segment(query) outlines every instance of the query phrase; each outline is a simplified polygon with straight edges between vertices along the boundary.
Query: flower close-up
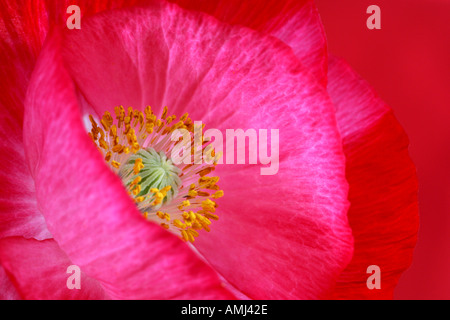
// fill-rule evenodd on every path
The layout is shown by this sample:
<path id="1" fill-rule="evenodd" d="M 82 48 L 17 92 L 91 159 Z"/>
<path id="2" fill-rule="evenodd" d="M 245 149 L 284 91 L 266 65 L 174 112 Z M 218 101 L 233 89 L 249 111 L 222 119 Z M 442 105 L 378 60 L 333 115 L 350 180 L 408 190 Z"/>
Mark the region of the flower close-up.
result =
<path id="1" fill-rule="evenodd" d="M 326 36 L 315 1 L 305 0 L 201 0 L 7 1 L 0 4 L 0 164 L 0 299 L 224 299 L 287 300 L 310 299 L 390 299 L 402 274 L 411 264 L 419 225 L 417 172 L 408 152 L 409 139 L 391 109 L 378 95 L 343 59 L 328 53 Z M 375 276 L 381 271 L 381 287 Z"/>

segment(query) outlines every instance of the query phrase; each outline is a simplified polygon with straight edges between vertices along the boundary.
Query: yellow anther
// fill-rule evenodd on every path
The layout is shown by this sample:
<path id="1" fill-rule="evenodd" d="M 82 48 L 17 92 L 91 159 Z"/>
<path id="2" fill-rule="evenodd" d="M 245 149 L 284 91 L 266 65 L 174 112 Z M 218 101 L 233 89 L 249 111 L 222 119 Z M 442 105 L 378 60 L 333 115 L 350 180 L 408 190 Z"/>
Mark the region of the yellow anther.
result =
<path id="1" fill-rule="evenodd" d="M 205 212 L 204 215 L 206 218 L 216 220 L 216 221 L 220 218 L 216 215 L 208 212 Z"/>
<path id="2" fill-rule="evenodd" d="M 133 190 L 132 192 L 136 197 L 141 191 L 141 185 L 138 184 Z"/>
<path id="3" fill-rule="evenodd" d="M 195 241 L 195 239 L 192 233 L 188 231 L 185 231 L 188 237 L 188 241 L 193 242 Z"/>
<path id="4" fill-rule="evenodd" d="M 155 206 L 161 204 L 163 199 L 164 199 L 164 195 L 161 193 L 159 192 L 154 195 L 155 199 L 152 204 L 153 205 Z"/>
<path id="5" fill-rule="evenodd" d="M 215 212 L 216 204 L 215 202 L 210 200 L 211 199 L 208 199 L 201 202 L 202 209 L 208 212 L 214 213 Z"/>
<path id="6" fill-rule="evenodd" d="M 198 223 L 201 225 L 202 229 L 203 229 L 208 232 L 210 231 L 210 227 L 208 226 L 212 223 L 211 222 L 209 219 L 202 217 L 204 220 L 200 219 L 197 219 Z"/>
<path id="7" fill-rule="evenodd" d="M 167 192 L 171 190 L 171 186 L 169 186 L 171 185 L 167 186 L 160 190 L 160 191 L 165 197 L 167 194 Z"/>
<path id="8" fill-rule="evenodd" d="M 107 143 L 106 142 L 103 138 L 99 138 L 99 143 L 100 147 L 106 150 L 108 150 L 108 148 L 109 148 Z"/>
<path id="9" fill-rule="evenodd" d="M 169 117 L 168 117 L 166 121 L 167 124 L 169 124 L 177 118 L 175 117 L 177 116 L 173 115 Z"/>
<path id="10" fill-rule="evenodd" d="M 215 192 L 212 196 L 214 198 L 220 198 L 224 196 L 224 194 L 223 190 L 219 190 Z"/>
<path id="11" fill-rule="evenodd" d="M 193 229 L 200 230 L 204 227 L 196 220 L 192 225 L 191 228 Z"/>
<path id="12" fill-rule="evenodd" d="M 106 111 L 103 116 L 101 120 L 101 123 L 105 131 L 109 131 L 111 126 L 113 123 L 113 119 L 111 115 L 108 111 Z"/>
<path id="13" fill-rule="evenodd" d="M 151 193 L 155 193 L 155 194 L 159 192 L 159 189 L 157 188 L 151 188 L 150 191 Z"/>
<path id="14" fill-rule="evenodd" d="M 199 234 L 196 230 L 192 229 L 188 229 L 188 232 L 191 233 L 194 237 L 198 237 L 199 235 Z"/>
<path id="15" fill-rule="evenodd" d="M 135 161 L 135 163 L 133 169 L 134 174 L 137 175 L 140 171 L 140 170 L 144 168 L 143 161 L 141 158 L 137 158 Z"/>
<path id="16" fill-rule="evenodd" d="M 115 138 L 116 136 L 117 138 L 117 127 L 116 125 L 112 125 L 110 129 L 110 136 Z"/>
<path id="17" fill-rule="evenodd" d="M 138 176 L 131 182 L 130 187 L 132 187 L 137 184 L 139 184 L 142 180 L 143 179 L 139 176 Z"/>
<path id="18" fill-rule="evenodd" d="M 156 214 L 159 218 L 165 220 L 170 221 L 171 219 L 170 215 L 167 213 L 165 213 L 161 211 L 157 211 Z"/>
<path id="19" fill-rule="evenodd" d="M 196 217 L 194 212 L 192 211 L 184 211 L 182 217 L 183 215 L 184 220 L 192 222 L 195 221 Z"/>
<path id="20" fill-rule="evenodd" d="M 182 215 L 185 220 L 190 220 L 190 216 L 189 212 L 185 211 Z"/>
<path id="21" fill-rule="evenodd" d="M 206 168 L 205 168 L 197 172 L 201 177 L 202 177 L 208 174 L 214 170 L 216 168 L 212 167 L 208 167 Z"/>
<path id="22" fill-rule="evenodd" d="M 115 110 L 116 118 L 118 121 L 118 128 L 121 128 L 123 121 L 124 121 L 125 111 L 123 106 L 118 106 L 120 107 L 115 107 Z"/>
<path id="23" fill-rule="evenodd" d="M 121 164 L 119 162 L 115 161 L 111 161 L 111 165 L 116 168 L 119 169 L 119 168 Z"/>
<path id="24" fill-rule="evenodd" d="M 163 115 L 162 113 L 161 119 L 166 119 L 166 117 L 168 112 L 168 108 L 166 105 L 163 110 Z"/>
<path id="25" fill-rule="evenodd" d="M 185 241 L 188 241 L 189 239 L 188 234 L 185 230 L 181 230 L 182 239 Z"/>
<path id="26" fill-rule="evenodd" d="M 120 145 L 121 144 L 116 144 L 112 149 L 112 150 L 114 153 L 118 153 L 119 154 L 123 152 L 124 146 Z"/>
<path id="27" fill-rule="evenodd" d="M 156 214 L 160 219 L 164 219 L 164 213 L 161 211 L 157 211 Z"/>
<path id="28" fill-rule="evenodd" d="M 146 126 L 146 132 L 150 134 L 153 133 L 154 123 L 147 123 Z"/>
<path id="29" fill-rule="evenodd" d="M 201 223 L 204 230 L 208 232 L 210 232 L 210 230 L 209 226 L 202 223 Z"/>
<path id="30" fill-rule="evenodd" d="M 191 206 L 190 205 L 190 204 L 189 200 L 186 200 L 182 201 L 178 207 L 179 210 L 181 210 L 185 207 Z"/>
<path id="31" fill-rule="evenodd" d="M 174 222 L 172 222 L 175 227 L 182 229 L 186 228 L 186 225 L 181 222 L 180 220 L 176 219 L 174 220 L 172 221 Z"/>
<path id="32" fill-rule="evenodd" d="M 132 146 L 131 150 L 133 153 L 137 153 L 140 149 L 140 145 L 138 143 L 134 143 Z"/>
<path id="33" fill-rule="evenodd" d="M 199 185 L 208 185 L 215 184 L 219 181 L 219 177 L 215 176 L 216 177 L 210 177 L 204 176 L 200 178 L 199 179 L 198 181 Z"/>
<path id="34" fill-rule="evenodd" d="M 189 190 L 188 192 L 188 196 L 193 198 L 197 196 L 198 192 L 194 190 Z"/>
<path id="35" fill-rule="evenodd" d="M 114 146 L 118 145 L 120 140 L 118 136 L 116 136 L 112 138 L 112 145 Z"/>
<path id="36" fill-rule="evenodd" d="M 185 115 L 184 113 L 180 119 L 180 121 L 184 122 L 188 117 L 189 115 L 189 113 L 185 113 Z"/>
<path id="37" fill-rule="evenodd" d="M 196 217 L 200 224 L 201 222 L 202 226 L 203 224 L 210 225 L 211 223 L 211 221 L 207 218 L 197 213 L 196 212 Z"/>
<path id="38" fill-rule="evenodd" d="M 146 199 L 145 198 L 144 196 L 140 196 L 140 197 L 135 198 L 135 201 L 138 203 L 142 202 Z"/>

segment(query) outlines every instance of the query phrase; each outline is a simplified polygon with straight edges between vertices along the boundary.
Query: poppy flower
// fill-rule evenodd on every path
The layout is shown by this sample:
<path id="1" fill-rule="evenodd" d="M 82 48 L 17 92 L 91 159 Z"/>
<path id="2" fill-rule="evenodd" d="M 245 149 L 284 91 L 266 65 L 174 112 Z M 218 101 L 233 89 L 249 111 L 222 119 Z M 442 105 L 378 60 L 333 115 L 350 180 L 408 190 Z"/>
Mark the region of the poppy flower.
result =
<path id="1" fill-rule="evenodd" d="M 1 163 L 0 278 L 3 298 L 46 299 L 326 299 L 390 298 L 401 273 L 409 266 L 417 232 L 417 183 L 414 166 L 409 158 L 407 137 L 391 112 L 367 84 L 342 61 L 327 55 L 326 42 L 319 16 L 312 1 L 177 1 L 119 1 L 77 2 L 83 14 L 81 30 L 65 28 L 67 2 L 29 2 L 22 4 L 10 1 L 0 10 L 1 54 Z M 168 155 L 179 143 L 168 138 L 173 129 L 184 129 L 194 138 L 195 120 L 224 133 L 227 129 L 279 130 L 279 167 L 275 175 L 260 175 L 261 166 L 247 163 L 213 165 L 217 154 L 209 149 L 214 162 L 190 165 L 172 163 Z M 370 290 L 367 286 L 367 266 L 378 265 L 382 273 L 381 289 Z M 69 266 L 81 268 L 80 288 L 71 289 L 66 286 Z"/>

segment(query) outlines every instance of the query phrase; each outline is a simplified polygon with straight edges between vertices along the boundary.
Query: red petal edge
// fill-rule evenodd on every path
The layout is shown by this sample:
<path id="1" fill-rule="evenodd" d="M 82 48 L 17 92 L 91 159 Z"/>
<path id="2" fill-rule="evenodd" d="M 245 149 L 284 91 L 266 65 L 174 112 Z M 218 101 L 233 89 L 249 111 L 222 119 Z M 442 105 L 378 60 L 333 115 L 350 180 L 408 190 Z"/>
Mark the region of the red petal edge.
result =
<path id="1" fill-rule="evenodd" d="M 410 265 L 417 238 L 418 224 L 418 204 L 417 195 L 418 185 L 415 168 L 408 154 L 408 138 L 389 107 L 380 99 L 369 85 L 363 80 L 343 61 L 330 57 L 328 90 L 337 108 L 337 120 L 341 131 L 347 162 L 346 176 L 350 186 L 349 197 L 351 204 L 348 215 L 355 240 L 355 249 L 353 259 L 341 275 L 335 289 L 330 298 L 335 299 L 392 299 L 393 291 L 401 275 Z M 369 289 L 376 281 L 371 276 L 375 274 L 368 267 L 374 264 L 380 268 L 380 289 Z"/>

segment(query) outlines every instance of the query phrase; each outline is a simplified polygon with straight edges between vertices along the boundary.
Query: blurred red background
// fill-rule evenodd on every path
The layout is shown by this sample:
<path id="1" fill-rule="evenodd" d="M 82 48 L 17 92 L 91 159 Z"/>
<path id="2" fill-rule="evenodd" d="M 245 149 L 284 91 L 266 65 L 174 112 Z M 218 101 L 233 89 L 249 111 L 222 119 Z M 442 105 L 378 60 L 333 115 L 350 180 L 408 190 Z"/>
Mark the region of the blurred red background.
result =
<path id="1" fill-rule="evenodd" d="M 395 293 L 395 299 L 450 299 L 450 87 L 450 0 L 316 0 L 327 35 L 330 52 L 347 60 L 358 73 L 371 83 L 381 97 L 391 106 L 410 139 L 410 154 L 417 168 L 419 184 L 420 231 L 412 265 L 403 275 Z M 370 15 L 365 12 L 369 5 L 378 5 L 381 10 L 381 30 L 369 30 L 366 26 L 366 20 Z"/>

